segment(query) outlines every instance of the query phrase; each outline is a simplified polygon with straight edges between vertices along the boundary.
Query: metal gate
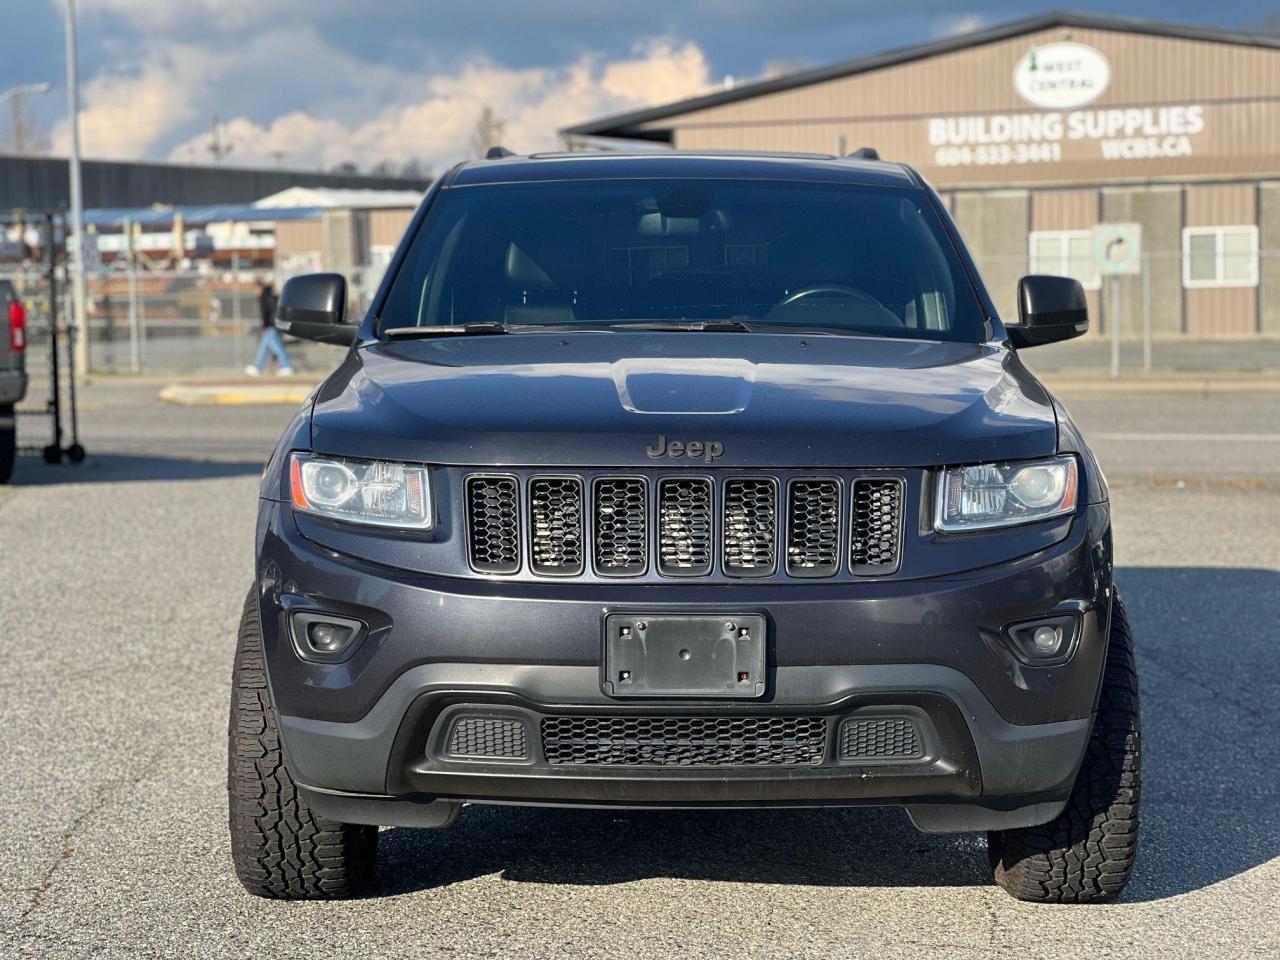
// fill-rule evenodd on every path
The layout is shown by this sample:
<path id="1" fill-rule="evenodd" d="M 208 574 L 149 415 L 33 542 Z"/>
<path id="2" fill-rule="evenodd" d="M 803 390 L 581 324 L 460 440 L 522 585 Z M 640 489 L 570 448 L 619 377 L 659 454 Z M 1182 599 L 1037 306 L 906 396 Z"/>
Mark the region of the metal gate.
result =
<path id="1" fill-rule="evenodd" d="M 68 259 L 66 253 L 66 215 L 59 211 L 14 211 L 0 214 L 0 278 L 10 281 L 25 310 L 27 331 L 25 361 L 28 383 L 26 396 L 16 407 L 18 451 L 41 454 L 47 463 L 82 462 L 86 453 L 79 441 L 76 390 L 73 359 L 75 331 L 68 302 Z"/>

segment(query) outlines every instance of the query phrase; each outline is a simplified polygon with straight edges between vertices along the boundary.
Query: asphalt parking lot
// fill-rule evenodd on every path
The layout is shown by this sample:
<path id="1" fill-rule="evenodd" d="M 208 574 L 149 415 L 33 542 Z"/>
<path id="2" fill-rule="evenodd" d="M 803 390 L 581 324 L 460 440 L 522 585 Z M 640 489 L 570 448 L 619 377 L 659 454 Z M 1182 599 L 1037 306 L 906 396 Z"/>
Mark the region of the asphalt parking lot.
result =
<path id="1" fill-rule="evenodd" d="M 377 885 L 365 900 L 333 904 L 264 903 L 245 894 L 234 879 L 227 850 L 224 782 L 228 685 L 235 626 L 252 571 L 251 538 L 260 463 L 292 411 L 284 407 L 184 408 L 159 403 L 153 387 L 115 384 L 86 389 L 82 421 L 90 459 L 79 467 L 48 467 L 24 456 L 12 487 L 0 489 L 0 612 L 7 658 L 0 679 L 0 957 L 668 957 L 1259 957 L 1280 955 L 1280 780 L 1274 716 L 1280 685 L 1275 647 L 1280 611 L 1280 394 L 1215 398 L 1084 395 L 1065 398 L 1092 439 L 1112 482 L 1120 577 L 1139 643 L 1146 746 L 1142 849 L 1135 877 L 1121 902 L 1094 908 L 1019 905 L 990 884 L 982 838 L 920 836 L 893 810 L 671 814 L 468 808 L 449 831 L 385 830 Z"/>

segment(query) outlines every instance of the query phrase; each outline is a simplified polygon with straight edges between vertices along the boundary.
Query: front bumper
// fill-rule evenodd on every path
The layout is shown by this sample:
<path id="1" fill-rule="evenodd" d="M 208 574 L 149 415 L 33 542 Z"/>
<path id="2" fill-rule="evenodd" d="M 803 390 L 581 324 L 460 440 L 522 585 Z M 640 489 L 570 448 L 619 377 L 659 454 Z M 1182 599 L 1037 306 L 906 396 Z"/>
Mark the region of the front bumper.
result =
<path id="1" fill-rule="evenodd" d="M 901 804 L 925 830 L 991 829 L 1045 822 L 1061 810 L 1087 745 L 1101 672 L 1111 596 L 1107 506 L 1095 505 L 1055 547 L 1012 563 L 945 578 L 846 585 L 652 586 L 496 583 L 409 575 L 337 554 L 303 539 L 285 506 L 264 501 L 259 533 L 259 596 L 269 676 L 291 772 L 322 814 L 353 822 L 428 824 L 446 807 L 465 801 L 547 804 L 678 807 Z M 602 617 L 620 610 L 704 612 L 759 611 L 770 622 L 769 683 L 764 697 L 747 701 L 618 701 L 601 691 Z M 791 717 L 811 717 L 827 737 L 819 756 L 803 763 L 745 766 L 563 764 L 549 760 L 540 735 L 544 721 L 560 718 Z M 350 660 L 332 665 L 303 662 L 294 652 L 284 620 L 289 609 L 325 610 L 365 620 L 370 633 Z M 1024 667 L 999 638 L 1002 625 L 1063 609 L 1079 614 L 1079 634 L 1072 659 L 1051 668 Z M 837 741 L 845 721 L 882 716 L 911 718 L 922 742 L 917 756 L 887 760 L 843 757 Z M 458 757 L 448 750 L 447 733 L 458 716 L 505 718 L 524 724 L 529 748 L 519 760 Z"/>

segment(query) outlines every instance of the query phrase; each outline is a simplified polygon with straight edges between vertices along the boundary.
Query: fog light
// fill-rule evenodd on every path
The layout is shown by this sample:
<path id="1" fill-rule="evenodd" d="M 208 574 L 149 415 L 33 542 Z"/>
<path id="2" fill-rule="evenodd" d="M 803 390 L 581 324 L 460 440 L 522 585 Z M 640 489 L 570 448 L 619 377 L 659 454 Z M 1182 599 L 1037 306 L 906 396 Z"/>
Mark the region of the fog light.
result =
<path id="1" fill-rule="evenodd" d="M 301 659 L 317 662 L 341 662 L 352 655 L 366 628 L 364 622 L 331 614 L 306 611 L 294 611 L 290 618 L 290 631 L 295 651 Z"/>
<path id="2" fill-rule="evenodd" d="M 343 648 L 353 632 L 352 628 L 342 625 L 324 622 L 311 624 L 307 630 L 307 637 L 310 647 L 317 652 L 328 654 L 332 654 L 339 651 Z"/>
<path id="3" fill-rule="evenodd" d="M 1040 626 L 1034 631 L 1032 641 L 1036 651 L 1046 654 L 1053 654 L 1059 649 L 1061 638 L 1061 629 L 1055 626 Z"/>
<path id="4" fill-rule="evenodd" d="M 1077 617 L 1065 615 L 1008 625 L 1003 632 L 1008 645 L 1019 659 L 1026 663 L 1037 666 L 1049 666 L 1065 662 L 1072 654 L 1077 628 Z"/>

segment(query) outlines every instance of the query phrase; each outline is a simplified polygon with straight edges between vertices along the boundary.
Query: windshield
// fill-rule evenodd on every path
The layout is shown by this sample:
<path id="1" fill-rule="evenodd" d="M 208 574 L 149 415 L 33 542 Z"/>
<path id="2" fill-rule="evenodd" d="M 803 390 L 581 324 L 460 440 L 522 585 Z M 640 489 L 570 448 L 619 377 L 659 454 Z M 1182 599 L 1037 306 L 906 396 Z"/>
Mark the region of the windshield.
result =
<path id="1" fill-rule="evenodd" d="M 981 342 L 985 323 L 977 300 L 935 211 L 922 190 L 855 185 L 700 179 L 662 179 L 519 183 L 448 188 L 440 191 L 397 274 L 381 313 L 381 328 L 497 323 L 513 326 L 593 326 L 662 321 L 739 321 L 750 327 L 828 328 L 885 337 Z"/>

